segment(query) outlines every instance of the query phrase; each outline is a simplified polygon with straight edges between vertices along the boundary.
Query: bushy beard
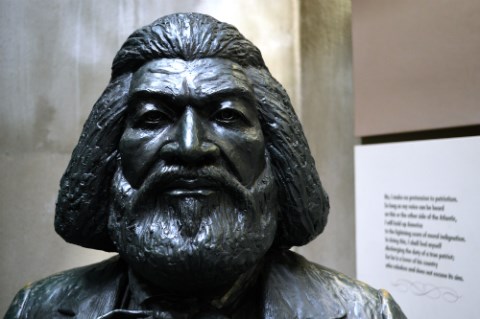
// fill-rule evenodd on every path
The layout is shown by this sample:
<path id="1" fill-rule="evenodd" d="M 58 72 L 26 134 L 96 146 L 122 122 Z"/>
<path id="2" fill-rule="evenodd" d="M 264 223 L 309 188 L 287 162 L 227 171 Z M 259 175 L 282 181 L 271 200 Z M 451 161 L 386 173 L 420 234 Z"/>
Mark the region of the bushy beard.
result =
<path id="1" fill-rule="evenodd" d="M 232 176 L 221 169 L 213 167 L 205 167 L 194 171 L 179 167 L 169 167 L 160 165 L 138 190 L 133 189 L 125 178 L 120 168 L 116 172 L 112 188 L 113 196 L 109 221 L 109 230 L 120 255 L 124 258 L 136 274 L 152 284 L 168 291 L 179 293 L 193 292 L 207 288 L 219 288 L 233 283 L 235 279 L 258 263 L 270 247 L 274 239 L 276 231 L 278 206 L 276 196 L 276 188 L 270 167 L 268 163 L 252 187 L 246 188 Z M 201 177 L 219 182 L 219 188 L 213 194 L 206 196 L 171 196 L 165 192 L 166 185 L 177 178 L 190 178 Z"/>

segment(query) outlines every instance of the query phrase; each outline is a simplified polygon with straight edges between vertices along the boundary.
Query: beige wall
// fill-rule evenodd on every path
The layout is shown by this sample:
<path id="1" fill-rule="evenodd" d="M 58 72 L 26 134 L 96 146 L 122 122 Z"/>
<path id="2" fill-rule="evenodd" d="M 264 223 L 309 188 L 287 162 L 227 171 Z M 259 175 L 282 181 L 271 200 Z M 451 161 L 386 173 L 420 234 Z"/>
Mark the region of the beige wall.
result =
<path id="1" fill-rule="evenodd" d="M 353 43 L 355 74 L 355 99 L 356 113 L 355 117 L 356 135 L 360 137 L 476 125 L 480 124 L 480 43 L 479 39 L 480 21 L 480 1 L 476 0 L 358 0 L 353 2 Z"/>
<path id="2" fill-rule="evenodd" d="M 301 119 L 323 184 L 330 196 L 331 210 L 326 230 L 312 243 L 296 250 L 317 262 L 351 275 L 355 274 L 354 196 L 353 169 L 353 146 L 355 142 L 353 135 L 353 114 L 351 32 L 351 7 L 350 0 L 302 0 L 300 9 L 301 95 L 302 114 Z"/>
<path id="3" fill-rule="evenodd" d="M 260 48 L 272 73 L 286 88 L 303 122 L 323 180 L 332 198 L 332 213 L 326 233 L 316 242 L 301 250 L 309 258 L 352 274 L 354 273 L 353 241 L 353 200 L 351 106 L 349 1 L 244 0 L 240 1 L 216 0 L 206 1 L 132 0 L 82 0 L 18 1 L 9 0 L 0 2 L 0 92 L 2 99 L 0 110 L 0 252 L 3 257 L 0 266 L 0 315 L 5 311 L 15 292 L 25 284 L 61 270 L 89 263 L 105 258 L 107 254 L 66 244 L 53 231 L 54 204 L 59 181 L 84 122 L 93 104 L 107 84 L 111 60 L 121 44 L 133 30 L 165 14 L 180 11 L 197 11 L 206 13 L 235 25 Z M 306 32 L 300 40 L 301 28 Z M 306 95 L 301 99 L 300 92 Z"/>

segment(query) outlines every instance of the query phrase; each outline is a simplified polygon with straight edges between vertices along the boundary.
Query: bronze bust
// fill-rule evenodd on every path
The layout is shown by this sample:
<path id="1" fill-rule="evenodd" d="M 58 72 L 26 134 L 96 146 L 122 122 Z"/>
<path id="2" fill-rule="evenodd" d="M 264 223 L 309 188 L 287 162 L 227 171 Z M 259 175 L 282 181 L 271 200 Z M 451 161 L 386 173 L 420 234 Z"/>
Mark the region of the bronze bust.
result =
<path id="1" fill-rule="evenodd" d="M 59 273 L 24 288 L 18 293 L 5 318 L 354 318 L 406 318 L 388 292 L 379 291 L 337 272 L 313 263 L 290 251 L 290 247 L 306 244 L 324 230 L 329 209 L 328 197 L 322 187 L 302 129 L 284 89 L 270 74 L 258 49 L 232 26 L 202 14 L 188 13 L 163 17 L 133 33 L 114 58 L 110 83 L 93 108 L 61 182 L 56 209 L 55 229 L 66 241 L 89 248 L 119 252 L 118 256 L 100 263 Z"/>

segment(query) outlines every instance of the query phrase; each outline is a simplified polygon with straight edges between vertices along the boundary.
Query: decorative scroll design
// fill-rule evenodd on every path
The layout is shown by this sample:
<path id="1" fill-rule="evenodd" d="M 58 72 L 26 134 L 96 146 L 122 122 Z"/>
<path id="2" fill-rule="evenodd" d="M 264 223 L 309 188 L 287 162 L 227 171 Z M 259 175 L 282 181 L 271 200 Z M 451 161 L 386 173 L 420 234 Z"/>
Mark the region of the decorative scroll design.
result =
<path id="1" fill-rule="evenodd" d="M 423 296 L 427 297 L 431 299 L 441 299 L 445 301 L 450 303 L 454 303 L 458 301 L 461 297 L 454 289 L 447 287 L 441 287 L 430 284 L 429 283 L 415 282 L 405 279 L 399 279 L 391 284 L 402 292 L 410 292 L 418 296 Z"/>

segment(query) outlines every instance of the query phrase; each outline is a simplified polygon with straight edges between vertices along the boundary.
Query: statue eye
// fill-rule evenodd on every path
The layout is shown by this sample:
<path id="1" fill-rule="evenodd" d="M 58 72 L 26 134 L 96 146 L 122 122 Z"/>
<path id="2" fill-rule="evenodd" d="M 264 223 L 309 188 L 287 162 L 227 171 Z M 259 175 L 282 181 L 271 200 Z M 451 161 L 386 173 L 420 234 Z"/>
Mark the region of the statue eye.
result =
<path id="1" fill-rule="evenodd" d="M 243 121 L 244 117 L 242 113 L 234 109 L 226 108 L 228 109 L 222 109 L 218 111 L 214 114 L 214 120 L 221 123 L 227 124 L 231 124 L 235 123 L 239 121 Z"/>
<path id="2" fill-rule="evenodd" d="M 150 127 L 159 125 L 170 121 L 170 118 L 163 112 L 156 110 L 150 110 L 140 115 L 140 116 L 136 122 L 137 126 L 141 126 Z"/>

